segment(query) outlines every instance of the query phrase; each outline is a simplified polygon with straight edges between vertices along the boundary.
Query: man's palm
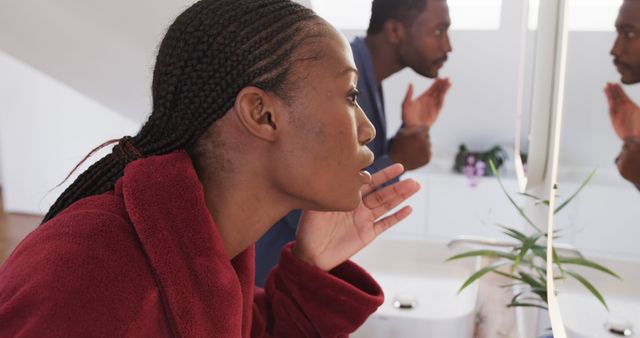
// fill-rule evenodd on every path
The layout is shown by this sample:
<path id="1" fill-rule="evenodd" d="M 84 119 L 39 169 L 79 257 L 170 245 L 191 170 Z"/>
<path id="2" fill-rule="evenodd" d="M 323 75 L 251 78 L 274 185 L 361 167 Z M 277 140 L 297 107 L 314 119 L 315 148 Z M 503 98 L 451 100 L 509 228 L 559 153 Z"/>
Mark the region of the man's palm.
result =
<path id="1" fill-rule="evenodd" d="M 614 129 L 617 135 L 623 140 L 633 137 L 640 137 L 640 108 L 629 98 L 619 84 L 607 84 L 605 91 L 608 100 L 610 117 Z"/>
<path id="2" fill-rule="evenodd" d="M 402 115 L 404 127 L 425 127 L 429 128 L 434 124 L 438 117 L 443 106 L 446 94 L 451 85 L 448 79 L 436 79 L 429 89 L 414 100 L 413 97 L 413 85 L 410 84 L 406 95 L 402 105 Z"/>

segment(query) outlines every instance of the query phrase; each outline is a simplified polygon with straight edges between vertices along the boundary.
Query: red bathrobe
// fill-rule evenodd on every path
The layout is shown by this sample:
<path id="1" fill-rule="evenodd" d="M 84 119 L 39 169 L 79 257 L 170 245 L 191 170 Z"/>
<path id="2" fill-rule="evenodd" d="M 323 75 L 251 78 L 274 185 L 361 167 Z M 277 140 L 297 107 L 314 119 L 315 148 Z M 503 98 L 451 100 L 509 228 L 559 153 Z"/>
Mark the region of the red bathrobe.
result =
<path id="1" fill-rule="evenodd" d="M 168 155 L 151 157 L 132 162 L 111 192 L 78 201 L 48 222 L 41 225 L 20 244 L 0 269 L 0 337 L 343 337 L 354 331 L 383 301 L 382 291 L 372 278 L 354 263 L 348 261 L 327 273 L 301 262 L 293 256 L 290 245 L 283 250 L 281 262 L 271 275 L 264 290 L 254 287 L 254 248 L 249 248 L 230 261 L 226 254 L 219 234 L 205 204 L 203 190 L 186 152 L 176 152 Z"/>

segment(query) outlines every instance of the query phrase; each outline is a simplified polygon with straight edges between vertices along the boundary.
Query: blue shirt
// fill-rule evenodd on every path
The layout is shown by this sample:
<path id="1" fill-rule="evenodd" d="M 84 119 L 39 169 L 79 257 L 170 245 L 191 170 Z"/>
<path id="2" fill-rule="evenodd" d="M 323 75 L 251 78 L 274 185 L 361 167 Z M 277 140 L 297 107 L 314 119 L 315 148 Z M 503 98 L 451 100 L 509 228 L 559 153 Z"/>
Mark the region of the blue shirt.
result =
<path id="1" fill-rule="evenodd" d="M 375 71 L 370 52 L 363 38 L 356 38 L 351 43 L 355 63 L 359 73 L 357 88 L 360 93 L 357 100 L 360 106 L 376 129 L 376 138 L 368 145 L 375 156 L 375 163 L 367 169 L 372 173 L 376 172 L 394 163 L 388 155 L 390 141 L 387 140 L 386 121 L 382 89 L 376 82 Z M 281 251 L 285 244 L 294 240 L 297 227 L 301 214 L 301 210 L 294 210 L 271 227 L 256 244 L 256 286 L 263 286 L 269 273 L 279 260 Z"/>

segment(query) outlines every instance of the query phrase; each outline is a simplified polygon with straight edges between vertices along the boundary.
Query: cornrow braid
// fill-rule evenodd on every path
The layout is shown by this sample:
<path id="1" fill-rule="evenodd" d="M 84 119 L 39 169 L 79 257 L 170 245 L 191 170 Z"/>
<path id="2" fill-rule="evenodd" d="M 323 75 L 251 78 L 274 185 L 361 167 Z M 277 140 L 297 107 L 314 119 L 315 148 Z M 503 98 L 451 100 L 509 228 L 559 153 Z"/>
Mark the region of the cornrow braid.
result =
<path id="1" fill-rule="evenodd" d="M 169 28 L 159 48 L 152 82 L 153 111 L 137 135 L 123 138 L 113 149 L 111 153 L 100 159 L 79 176 L 58 198 L 44 217 L 43 222 L 48 221 L 77 200 L 111 190 L 122 175 L 127 164 L 140 157 L 165 154 L 180 149 L 189 149 L 212 123 L 219 119 L 233 106 L 237 93 L 246 86 L 255 86 L 274 93 L 286 99 L 285 85 L 293 63 L 293 54 L 308 37 L 310 24 L 321 21 L 311 10 L 290 0 L 200 0 L 179 15 Z"/>

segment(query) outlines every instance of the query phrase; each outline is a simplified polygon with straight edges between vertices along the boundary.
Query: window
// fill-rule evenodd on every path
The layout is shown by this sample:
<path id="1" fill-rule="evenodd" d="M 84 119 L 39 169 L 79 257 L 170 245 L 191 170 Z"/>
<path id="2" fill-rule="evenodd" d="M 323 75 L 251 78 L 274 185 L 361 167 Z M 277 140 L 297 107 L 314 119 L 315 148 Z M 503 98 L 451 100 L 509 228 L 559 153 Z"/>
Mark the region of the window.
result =
<path id="1" fill-rule="evenodd" d="M 450 15 L 452 19 L 452 29 L 457 30 L 498 30 L 500 27 L 502 8 L 502 0 L 448 0 L 450 11 Z"/>
<path id="2" fill-rule="evenodd" d="M 502 0 L 448 0 L 452 22 L 452 29 L 457 30 L 499 30 L 502 5 Z M 339 29 L 350 30 L 364 30 L 368 27 L 370 16 L 372 0 L 311 0 L 312 8 L 320 15 Z"/>
<path id="3" fill-rule="evenodd" d="M 322 17 L 339 29 L 354 30 L 366 30 L 368 27 L 371 14 L 371 6 L 372 0 L 311 0 L 312 8 Z"/>
<path id="4" fill-rule="evenodd" d="M 623 0 L 568 0 L 568 7 L 569 11 L 568 20 L 568 27 L 570 31 L 615 31 L 614 23 Z M 530 0 L 530 8 L 529 25 L 530 29 L 537 29 L 538 11 L 540 0 Z"/>

